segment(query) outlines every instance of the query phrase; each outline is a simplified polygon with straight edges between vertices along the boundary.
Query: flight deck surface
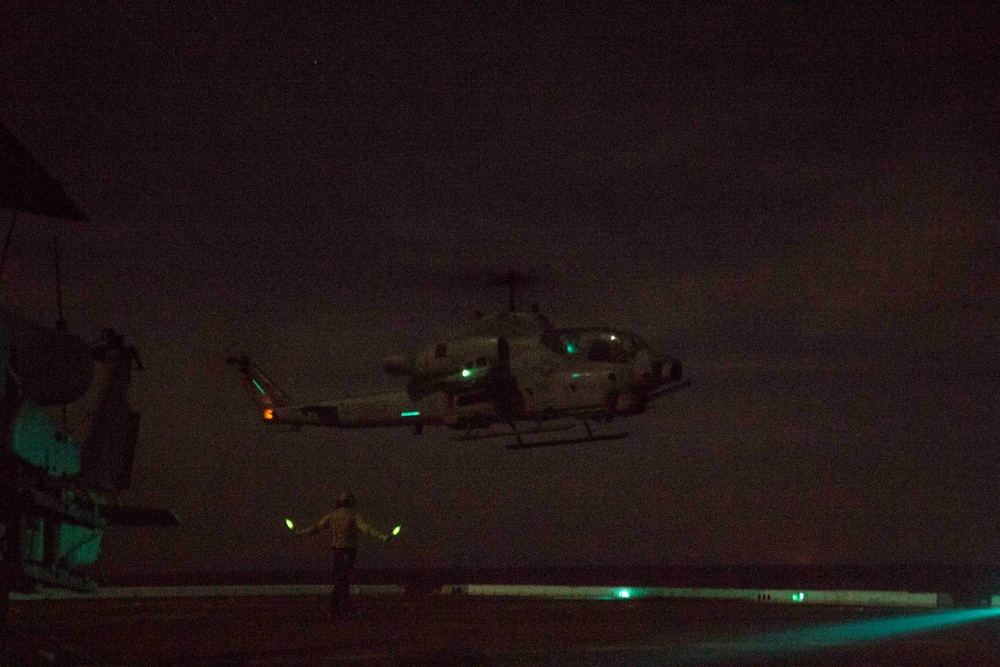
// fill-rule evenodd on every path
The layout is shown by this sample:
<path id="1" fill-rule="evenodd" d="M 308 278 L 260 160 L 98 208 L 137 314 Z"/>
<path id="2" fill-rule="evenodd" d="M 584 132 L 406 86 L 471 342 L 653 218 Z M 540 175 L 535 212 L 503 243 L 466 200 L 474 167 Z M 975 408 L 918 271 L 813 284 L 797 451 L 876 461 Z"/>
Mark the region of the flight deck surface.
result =
<path id="1" fill-rule="evenodd" d="M 642 599 L 580 600 L 458 595 L 357 595 L 359 618 L 350 621 L 329 616 L 324 597 L 313 595 L 247 595 L 84 599 L 13 600 L 3 653 L 8 664 L 119 665 L 620 665 L 719 664 L 774 665 L 1000 665 L 1000 609 L 903 609 L 829 605 L 765 604 L 741 600 Z"/>

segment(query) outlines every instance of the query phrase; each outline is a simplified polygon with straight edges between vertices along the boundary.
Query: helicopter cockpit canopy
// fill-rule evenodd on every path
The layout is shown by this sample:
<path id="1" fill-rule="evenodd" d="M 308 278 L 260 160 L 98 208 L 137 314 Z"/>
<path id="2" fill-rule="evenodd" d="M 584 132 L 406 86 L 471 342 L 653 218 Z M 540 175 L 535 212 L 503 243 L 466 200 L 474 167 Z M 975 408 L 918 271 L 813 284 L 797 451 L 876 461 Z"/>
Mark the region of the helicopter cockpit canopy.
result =
<path id="1" fill-rule="evenodd" d="M 541 340 L 546 347 L 560 354 L 589 361 L 617 363 L 624 363 L 633 360 L 638 350 L 649 350 L 648 344 L 637 335 L 617 330 L 594 328 L 573 328 L 569 329 L 556 329 L 543 334 Z"/>

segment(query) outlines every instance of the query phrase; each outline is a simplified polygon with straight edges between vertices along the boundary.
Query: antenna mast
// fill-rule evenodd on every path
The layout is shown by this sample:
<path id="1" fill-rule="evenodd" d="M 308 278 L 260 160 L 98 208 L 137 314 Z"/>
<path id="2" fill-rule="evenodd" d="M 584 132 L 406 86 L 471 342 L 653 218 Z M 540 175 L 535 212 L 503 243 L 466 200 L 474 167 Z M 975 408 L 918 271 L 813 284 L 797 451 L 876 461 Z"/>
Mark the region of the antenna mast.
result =
<path id="1" fill-rule="evenodd" d="M 2 276 L 13 232 L 15 228 L 17 216 L 17 210 L 13 210 L 12 213 L 11 222 L 8 231 L 6 235 L 2 253 L 0 256 L 0 281 L 2 281 Z"/>
<path id="2" fill-rule="evenodd" d="M 55 267 L 56 278 L 57 302 L 57 318 L 55 326 L 56 330 L 62 332 L 67 331 L 67 324 L 64 318 L 62 295 L 61 269 L 58 238 L 58 234 L 53 235 L 54 245 Z"/>

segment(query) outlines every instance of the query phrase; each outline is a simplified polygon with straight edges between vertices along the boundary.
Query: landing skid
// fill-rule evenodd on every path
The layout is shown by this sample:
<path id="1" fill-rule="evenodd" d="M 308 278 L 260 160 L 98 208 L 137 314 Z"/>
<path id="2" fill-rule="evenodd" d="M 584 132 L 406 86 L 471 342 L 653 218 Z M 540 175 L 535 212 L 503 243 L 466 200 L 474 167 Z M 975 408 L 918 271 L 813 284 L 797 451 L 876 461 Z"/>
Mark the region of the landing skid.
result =
<path id="1" fill-rule="evenodd" d="M 486 439 L 494 439 L 514 437 L 543 433 L 561 432 L 574 428 L 577 424 L 576 420 L 570 419 L 564 419 L 551 422 L 537 424 L 533 427 L 519 430 L 513 424 L 509 424 L 512 430 L 508 431 L 487 431 L 477 432 L 467 431 L 461 435 L 452 436 L 452 441 L 459 442 Z"/>
<path id="2" fill-rule="evenodd" d="M 588 421 L 583 419 L 568 419 L 545 424 L 539 424 L 534 427 L 521 430 L 514 425 L 510 424 L 512 430 L 504 432 L 467 433 L 452 439 L 457 442 L 486 439 L 508 439 L 512 438 L 516 441 L 504 446 L 508 449 L 523 449 L 603 441 L 623 439 L 627 436 L 629 432 L 619 432 L 608 434 L 594 433 Z M 586 436 L 534 441 L 526 440 L 525 437 L 541 434 L 564 432 L 575 428 L 582 424 L 586 430 Z"/>
<path id="3" fill-rule="evenodd" d="M 569 439 L 550 440 L 535 442 L 524 442 L 519 436 L 517 443 L 505 445 L 506 449 L 514 450 L 564 445 L 622 439 L 628 436 L 629 432 L 621 432 L 619 433 L 600 435 L 590 435 L 584 437 Z"/>

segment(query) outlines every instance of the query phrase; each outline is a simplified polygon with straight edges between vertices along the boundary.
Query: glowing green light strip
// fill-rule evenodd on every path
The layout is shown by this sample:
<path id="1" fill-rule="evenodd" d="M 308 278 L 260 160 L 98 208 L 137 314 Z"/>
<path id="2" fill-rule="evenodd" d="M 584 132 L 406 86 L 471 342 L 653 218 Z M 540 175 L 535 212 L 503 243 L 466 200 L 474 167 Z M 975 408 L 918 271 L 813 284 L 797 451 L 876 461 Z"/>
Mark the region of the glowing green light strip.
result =
<path id="1" fill-rule="evenodd" d="M 405 412 L 401 412 L 400 416 L 403 417 L 410 417 L 419 416 L 421 413 L 418 411 L 403 411 Z"/>
<path id="2" fill-rule="evenodd" d="M 934 631 L 939 629 L 996 617 L 1000 614 L 1000 609 L 972 609 L 937 612 L 929 614 L 902 616 L 846 623 L 799 628 L 755 635 L 733 642 L 728 648 L 738 653 L 753 654 L 775 654 L 853 645 L 868 642 L 882 641 L 905 635 Z"/>
<path id="3" fill-rule="evenodd" d="M 252 379 L 252 382 L 255 387 L 259 390 L 261 394 L 265 394 L 266 393 L 262 386 L 258 383 L 256 379 Z"/>

